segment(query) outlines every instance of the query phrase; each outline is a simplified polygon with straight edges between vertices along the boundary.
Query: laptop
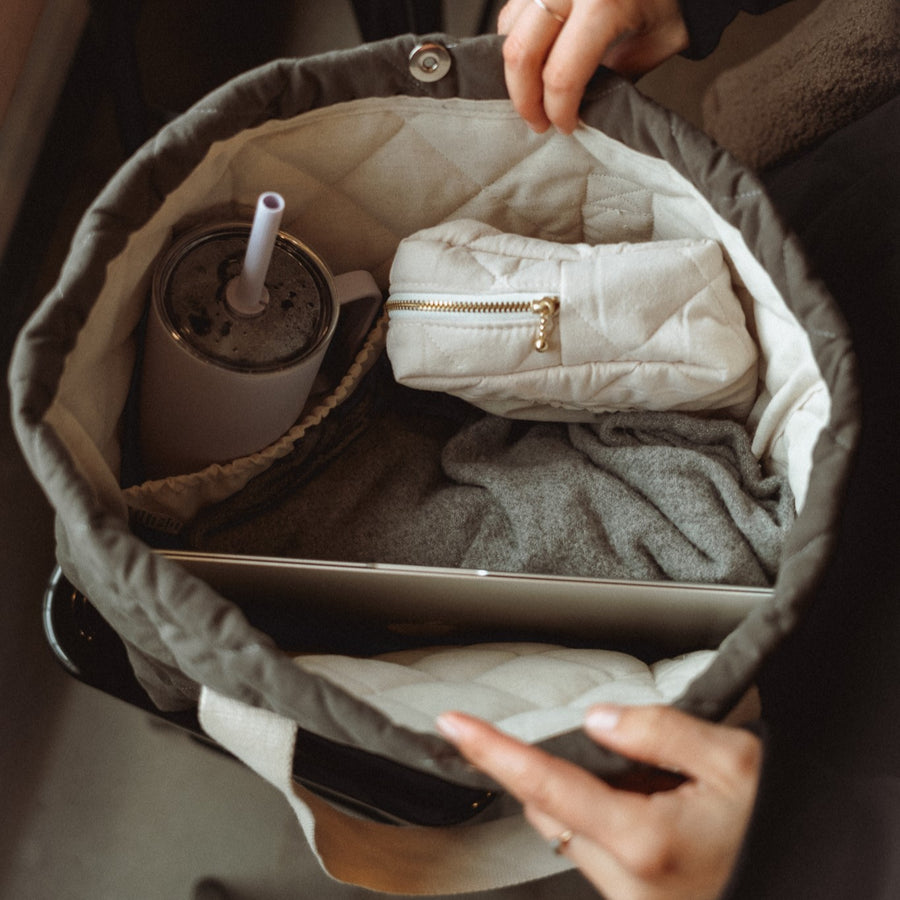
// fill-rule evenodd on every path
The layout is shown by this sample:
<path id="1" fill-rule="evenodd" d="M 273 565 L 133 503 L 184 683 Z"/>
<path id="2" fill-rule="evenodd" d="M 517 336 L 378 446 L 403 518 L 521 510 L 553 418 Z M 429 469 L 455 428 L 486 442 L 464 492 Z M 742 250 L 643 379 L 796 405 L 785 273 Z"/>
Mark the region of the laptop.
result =
<path id="1" fill-rule="evenodd" d="M 340 636 L 342 645 L 358 636 L 368 653 L 379 652 L 378 644 L 423 646 L 423 642 L 443 643 L 513 637 L 589 645 L 652 641 L 654 647 L 682 652 L 702 647 L 714 647 L 753 609 L 773 598 L 772 588 L 648 581 L 629 581 L 375 563 L 353 563 L 168 550 L 162 552 L 236 604 L 286 648 L 300 651 L 347 648 L 301 646 L 318 633 L 327 645 L 327 632 Z"/>

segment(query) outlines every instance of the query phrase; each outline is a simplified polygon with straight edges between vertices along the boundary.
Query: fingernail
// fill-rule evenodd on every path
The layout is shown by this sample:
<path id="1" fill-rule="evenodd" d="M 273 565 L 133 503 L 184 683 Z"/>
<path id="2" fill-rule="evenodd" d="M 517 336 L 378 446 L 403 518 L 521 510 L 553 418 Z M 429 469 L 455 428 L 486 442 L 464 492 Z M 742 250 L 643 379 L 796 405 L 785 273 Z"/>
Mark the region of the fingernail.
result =
<path id="1" fill-rule="evenodd" d="M 614 730 L 617 726 L 621 718 L 621 709 L 611 706 L 593 707 L 588 713 L 585 720 L 585 725 L 588 730 L 595 732 L 608 732 Z"/>
<path id="2" fill-rule="evenodd" d="M 441 734 L 450 741 L 455 743 L 463 739 L 465 735 L 465 729 L 461 722 L 459 717 L 453 713 L 444 713 L 436 718 L 436 727 Z"/>

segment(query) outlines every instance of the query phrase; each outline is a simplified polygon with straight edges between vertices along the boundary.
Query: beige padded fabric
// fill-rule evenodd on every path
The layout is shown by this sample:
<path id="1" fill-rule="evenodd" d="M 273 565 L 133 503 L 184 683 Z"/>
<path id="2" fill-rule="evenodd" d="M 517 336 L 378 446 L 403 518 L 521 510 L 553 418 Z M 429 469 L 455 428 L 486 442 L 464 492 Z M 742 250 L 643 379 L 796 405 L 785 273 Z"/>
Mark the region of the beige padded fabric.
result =
<path id="1" fill-rule="evenodd" d="M 715 656 L 713 651 L 698 651 L 679 658 L 647 664 L 630 655 L 609 650 L 567 648 L 550 644 L 524 643 L 498 643 L 401 651 L 368 659 L 326 655 L 300 656 L 294 661 L 305 670 L 323 676 L 386 714 L 395 723 L 423 732 L 434 731 L 434 718 L 448 709 L 459 709 L 492 721 L 507 732 L 531 743 L 581 727 L 585 710 L 594 703 L 608 702 L 639 705 L 672 702 Z"/>

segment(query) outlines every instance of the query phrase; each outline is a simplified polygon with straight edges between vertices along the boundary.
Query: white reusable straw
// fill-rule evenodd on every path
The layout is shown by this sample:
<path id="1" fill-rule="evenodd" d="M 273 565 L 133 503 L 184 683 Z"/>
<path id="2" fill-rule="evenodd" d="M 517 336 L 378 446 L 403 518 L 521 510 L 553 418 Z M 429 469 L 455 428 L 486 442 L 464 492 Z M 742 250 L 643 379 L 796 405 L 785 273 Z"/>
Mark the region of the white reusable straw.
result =
<path id="1" fill-rule="evenodd" d="M 226 300 L 232 311 L 240 315 L 251 316 L 261 313 L 265 308 L 268 301 L 268 293 L 265 287 L 265 280 L 285 206 L 282 196 L 274 192 L 264 192 L 258 199 L 241 273 L 230 281 L 226 287 Z"/>

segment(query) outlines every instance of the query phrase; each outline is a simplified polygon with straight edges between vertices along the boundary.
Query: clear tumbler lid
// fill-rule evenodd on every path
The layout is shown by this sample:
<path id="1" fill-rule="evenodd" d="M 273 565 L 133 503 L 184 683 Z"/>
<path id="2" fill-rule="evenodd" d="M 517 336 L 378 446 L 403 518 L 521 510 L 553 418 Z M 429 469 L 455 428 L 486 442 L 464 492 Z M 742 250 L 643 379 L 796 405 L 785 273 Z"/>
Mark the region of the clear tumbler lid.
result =
<path id="1" fill-rule="evenodd" d="M 175 337 L 200 356 L 231 369 L 261 371 L 278 369 L 296 363 L 315 350 L 327 336 L 332 320 L 333 295 L 331 282 L 324 264 L 306 247 L 282 232 L 276 241 L 265 283 L 270 298 L 261 313 L 249 317 L 235 312 L 226 301 L 225 292 L 228 282 L 240 273 L 250 232 L 250 225 L 228 224 L 190 233 L 175 244 L 157 269 L 154 278 L 154 297 Z"/>

